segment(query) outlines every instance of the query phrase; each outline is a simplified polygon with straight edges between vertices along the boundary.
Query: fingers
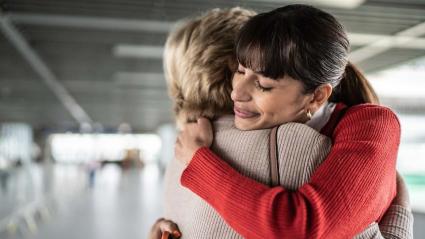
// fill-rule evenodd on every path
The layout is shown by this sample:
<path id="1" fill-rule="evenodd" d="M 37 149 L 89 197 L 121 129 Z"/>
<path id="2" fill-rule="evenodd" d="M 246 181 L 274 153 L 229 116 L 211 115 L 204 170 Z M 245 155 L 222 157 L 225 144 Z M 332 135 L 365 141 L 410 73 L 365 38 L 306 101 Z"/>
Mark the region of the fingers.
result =
<path id="1" fill-rule="evenodd" d="M 162 232 L 167 232 L 173 236 L 173 238 L 178 238 L 182 235 L 181 234 L 177 225 L 178 224 L 176 224 L 169 220 L 163 220 L 159 225 L 160 229 Z M 162 233 L 164 234 L 166 233 Z M 168 235 L 167 238 L 168 239 Z"/>
<path id="2" fill-rule="evenodd" d="M 402 187 L 406 188 L 406 184 L 403 178 L 399 173 L 397 170 L 397 175 L 396 180 L 397 184 L 397 188 Z"/>
<path id="3" fill-rule="evenodd" d="M 154 224 L 151 228 L 148 238 L 151 239 L 160 239 L 162 234 L 161 229 L 160 231 L 159 224 L 164 220 L 163 218 L 159 218 Z"/>
<path id="4" fill-rule="evenodd" d="M 166 231 L 162 233 L 162 235 L 161 239 L 169 239 L 170 233 Z"/>
<path id="5" fill-rule="evenodd" d="M 209 120 L 208 119 L 204 117 L 200 117 L 199 119 L 198 117 L 197 124 L 200 125 L 202 127 L 207 128 L 211 128 L 211 124 Z"/>
<path id="6" fill-rule="evenodd" d="M 397 194 L 394 200 L 394 204 L 404 206 L 402 207 L 410 208 L 410 199 L 408 191 L 407 186 L 402 176 L 397 172 L 396 183 L 397 181 Z"/>
<path id="7" fill-rule="evenodd" d="M 149 239 L 169 239 L 171 234 L 173 238 L 179 238 L 181 237 L 181 233 L 177 225 L 173 222 L 169 220 L 163 219 L 165 218 L 159 218 L 152 227 L 149 237 Z"/>
<path id="8" fill-rule="evenodd" d="M 210 147 L 212 143 L 213 139 L 212 125 L 208 119 L 204 118 L 200 118 L 194 123 L 186 123 L 182 129 L 179 133 L 176 139 L 176 143 L 174 149 L 175 156 L 178 161 L 186 165 L 190 163 L 194 155 L 199 148 L 206 147 Z"/>
<path id="9" fill-rule="evenodd" d="M 403 193 L 407 193 L 408 189 L 407 191 L 407 186 L 402 176 L 397 172 L 396 182 L 397 184 L 397 192 Z"/>
<path id="10" fill-rule="evenodd" d="M 152 229 L 148 238 L 151 239 L 160 239 L 161 237 L 162 232 L 158 229 L 160 228 L 152 228 Z"/>
<path id="11" fill-rule="evenodd" d="M 201 117 L 200 119 L 199 117 L 197 123 L 199 127 L 200 137 L 203 140 L 201 141 L 205 144 L 202 146 L 206 146 L 208 147 L 212 144 L 213 138 L 213 131 L 211 123 L 207 118 Z"/>
<path id="12" fill-rule="evenodd" d="M 201 129 L 206 130 L 204 131 L 212 132 L 212 127 L 211 122 L 206 118 L 202 117 L 198 119 L 197 123 Z"/>

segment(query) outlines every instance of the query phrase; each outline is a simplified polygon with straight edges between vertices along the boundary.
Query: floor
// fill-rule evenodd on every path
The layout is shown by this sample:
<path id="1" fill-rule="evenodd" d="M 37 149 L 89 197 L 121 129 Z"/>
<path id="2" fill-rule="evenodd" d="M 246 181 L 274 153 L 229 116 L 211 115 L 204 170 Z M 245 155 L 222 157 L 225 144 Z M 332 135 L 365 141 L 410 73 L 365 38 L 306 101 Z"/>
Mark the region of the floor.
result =
<path id="1" fill-rule="evenodd" d="M 161 199 L 162 177 L 161 171 L 155 164 L 148 165 L 143 169 L 121 170 L 117 165 L 107 165 L 97 172 L 92 182 L 86 167 L 71 165 L 39 166 L 32 166 L 26 170 L 22 169 L 16 171 L 11 174 L 7 183 L 2 186 L 0 200 L 0 224 L 5 228 L 0 234 L 1 239 L 89 239 L 146 238 L 151 225 L 161 214 Z M 425 224 L 425 213 L 415 213 L 415 238 L 425 238 L 425 233 L 423 229 Z M 14 219 L 9 215 L 15 215 Z"/>
<path id="2" fill-rule="evenodd" d="M 44 200 L 45 215 L 35 215 L 33 220 L 26 220 L 25 214 L 21 219 L 16 220 L 16 226 L 8 227 L 7 231 L 0 234 L 0 238 L 15 239 L 42 239 L 59 238 L 64 239 L 87 238 L 98 239 L 135 238 L 146 238 L 151 224 L 161 215 L 161 206 L 160 199 L 162 185 L 160 171 L 156 165 L 148 165 L 142 170 L 135 169 L 123 171 L 116 165 L 107 165 L 97 172 L 94 182 L 91 186 L 88 174 L 83 167 L 71 166 L 55 166 L 51 176 L 56 182 L 50 185 L 50 197 Z M 8 205 L 1 203 L 0 210 L 2 218 L 12 211 L 12 199 Z M 32 169 L 33 174 L 39 174 L 38 180 L 33 180 L 39 182 L 45 169 Z M 46 191 L 46 185 L 38 185 L 35 190 Z M 17 195 L 11 191 L 9 194 Z"/>

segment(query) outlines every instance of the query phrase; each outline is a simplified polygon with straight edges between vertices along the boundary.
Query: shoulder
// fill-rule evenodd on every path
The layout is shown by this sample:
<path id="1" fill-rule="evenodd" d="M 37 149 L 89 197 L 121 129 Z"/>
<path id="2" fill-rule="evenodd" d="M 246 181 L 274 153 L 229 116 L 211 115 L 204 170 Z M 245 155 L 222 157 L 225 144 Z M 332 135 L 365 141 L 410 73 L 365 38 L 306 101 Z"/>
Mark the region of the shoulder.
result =
<path id="1" fill-rule="evenodd" d="M 279 126 L 277 134 L 277 143 L 281 157 L 289 162 L 294 162 L 298 164 L 304 162 L 306 166 L 308 162 L 318 162 L 324 160 L 322 156 L 327 155 L 331 147 L 332 143 L 330 138 L 320 133 L 316 130 L 305 124 L 291 122 Z"/>
<path id="2" fill-rule="evenodd" d="M 370 113 L 377 114 L 387 114 L 391 115 L 396 116 L 396 115 L 393 110 L 385 106 L 367 103 L 365 104 L 361 104 L 349 107 L 348 106 L 347 113 L 348 114 L 358 112 Z"/>
<path id="3" fill-rule="evenodd" d="M 345 114 L 341 118 L 333 134 L 333 138 L 340 136 L 359 137 L 359 139 L 363 137 L 374 137 L 378 138 L 393 137 L 400 137 L 400 123 L 397 116 L 390 108 L 373 104 L 361 104 L 347 108 Z"/>
<path id="4" fill-rule="evenodd" d="M 268 138 L 270 133 L 270 129 L 252 130 L 243 131 L 236 128 L 234 124 L 234 116 L 225 116 L 227 117 L 222 117 L 212 122 L 213 123 L 214 139 L 213 143 L 215 147 L 226 149 L 234 148 L 238 148 L 242 145 L 247 146 L 251 146 L 262 143 L 267 146 Z"/>
<path id="5" fill-rule="evenodd" d="M 371 104 L 360 104 L 347 108 L 345 115 L 341 119 L 341 121 L 353 121 L 351 120 L 360 121 L 374 121 L 378 120 L 379 122 L 374 123 L 389 123 L 392 125 L 394 124 L 400 126 L 400 123 L 397 116 L 394 111 L 387 107 L 379 105 Z"/>
<path id="6" fill-rule="evenodd" d="M 226 116 L 222 116 L 216 119 L 211 121 L 211 122 L 213 126 L 216 131 L 219 129 L 223 129 L 234 128 L 234 116 L 232 115 L 224 115 Z"/>
<path id="7" fill-rule="evenodd" d="M 329 137 L 327 137 L 316 130 L 305 124 L 293 122 L 288 122 L 290 123 L 286 123 L 279 126 L 277 134 L 278 135 L 278 139 L 283 138 L 281 139 L 290 138 L 294 139 L 299 138 L 304 139 L 308 138 L 316 141 L 316 140 L 320 141 Z"/>

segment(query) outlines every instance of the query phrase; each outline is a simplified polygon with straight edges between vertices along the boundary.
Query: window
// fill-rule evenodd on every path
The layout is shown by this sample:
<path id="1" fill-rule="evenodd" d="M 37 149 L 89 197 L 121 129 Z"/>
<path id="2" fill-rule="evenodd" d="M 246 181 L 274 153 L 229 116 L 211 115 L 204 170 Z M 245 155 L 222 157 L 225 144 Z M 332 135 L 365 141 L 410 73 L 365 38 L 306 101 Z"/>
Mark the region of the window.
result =
<path id="1" fill-rule="evenodd" d="M 156 161 L 161 147 L 161 140 L 157 135 L 153 134 L 70 134 L 53 134 L 51 137 L 51 150 L 53 159 L 59 162 L 76 163 L 86 162 L 91 160 L 106 161 L 118 161 L 124 158 L 128 150 L 139 150 L 141 158 L 146 162 Z"/>

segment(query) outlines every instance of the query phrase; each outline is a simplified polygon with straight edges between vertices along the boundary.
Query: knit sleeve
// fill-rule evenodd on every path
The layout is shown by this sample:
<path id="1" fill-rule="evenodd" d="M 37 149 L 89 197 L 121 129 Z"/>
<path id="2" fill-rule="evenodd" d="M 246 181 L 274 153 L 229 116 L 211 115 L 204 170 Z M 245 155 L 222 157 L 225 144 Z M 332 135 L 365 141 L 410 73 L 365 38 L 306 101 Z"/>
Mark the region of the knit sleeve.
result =
<path id="1" fill-rule="evenodd" d="M 371 222 L 376 221 L 383 215 L 395 195 L 395 165 L 400 137 L 400 125 L 394 113 L 386 108 L 370 105 L 359 107 L 353 107 L 349 109 L 341 120 L 333 135 L 333 145 L 331 151 L 325 160 L 314 173 L 309 184 L 305 184 L 296 191 L 290 191 L 280 187 L 270 188 L 240 174 L 207 148 L 201 148 L 195 154 L 191 162 L 182 174 L 181 183 L 206 201 L 215 208 L 228 224 L 245 238 L 351 238 L 368 226 Z"/>
<path id="2" fill-rule="evenodd" d="M 389 239 L 413 239 L 413 216 L 412 212 L 408 209 L 402 206 L 398 205 L 391 205 L 380 222 L 379 223 L 379 227 L 382 234 L 384 238 Z"/>
<path id="3" fill-rule="evenodd" d="M 404 207 L 399 205 L 392 204 L 386 212 L 384 216 L 380 222 L 371 224 L 368 228 L 354 238 L 352 239 L 413 239 L 413 215 L 410 209 Z"/>
<path id="4" fill-rule="evenodd" d="M 413 216 L 412 212 L 408 208 L 398 205 L 392 204 L 386 212 L 379 224 L 375 222 L 355 237 L 352 239 L 413 239 Z"/>

